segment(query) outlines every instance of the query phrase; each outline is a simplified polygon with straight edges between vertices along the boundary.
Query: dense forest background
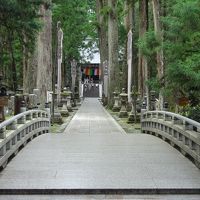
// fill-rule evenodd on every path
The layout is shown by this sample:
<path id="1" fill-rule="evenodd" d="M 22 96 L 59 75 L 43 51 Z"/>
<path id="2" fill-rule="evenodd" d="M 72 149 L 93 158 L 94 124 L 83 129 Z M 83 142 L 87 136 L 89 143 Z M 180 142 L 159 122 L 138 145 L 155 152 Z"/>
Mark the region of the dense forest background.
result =
<path id="1" fill-rule="evenodd" d="M 133 36 L 133 60 L 132 64 L 133 74 L 133 84 L 136 86 L 142 100 L 147 95 L 147 107 L 149 110 L 149 102 L 153 90 L 160 101 L 161 110 L 165 101 L 169 103 L 171 111 L 175 111 L 176 105 L 182 105 L 197 109 L 200 103 L 200 0 L 194 0 L 83 0 L 0 0 L 0 66 L 2 81 L 9 89 L 15 91 L 19 88 L 23 87 L 24 91 L 29 92 L 34 88 L 42 86 L 43 94 L 52 89 L 52 82 L 56 57 L 56 40 L 57 22 L 60 21 L 64 33 L 63 48 L 63 85 L 69 84 L 70 74 L 70 61 L 73 59 L 83 63 L 85 62 L 85 56 L 81 53 L 84 49 L 90 57 L 99 47 L 101 63 L 100 64 L 101 68 L 107 59 L 110 72 L 109 79 L 109 96 L 108 103 L 112 103 L 112 92 L 117 88 L 120 92 L 122 87 L 127 88 L 127 55 L 126 51 L 128 30 L 132 30 Z"/>

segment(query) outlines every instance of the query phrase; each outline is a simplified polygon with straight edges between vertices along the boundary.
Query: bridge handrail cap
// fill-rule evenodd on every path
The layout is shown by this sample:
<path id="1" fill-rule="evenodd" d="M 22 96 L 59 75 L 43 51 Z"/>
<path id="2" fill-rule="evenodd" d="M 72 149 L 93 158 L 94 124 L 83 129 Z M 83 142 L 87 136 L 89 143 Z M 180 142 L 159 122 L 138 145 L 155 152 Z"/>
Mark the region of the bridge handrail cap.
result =
<path id="1" fill-rule="evenodd" d="M 42 110 L 28 110 L 30 111 L 26 111 L 17 115 L 16 115 L 9 119 L 1 123 L 0 124 L 0 129 L 1 129 L 6 126 L 7 126 L 12 123 L 13 123 L 13 121 L 17 120 L 24 116 L 29 115 L 27 114 L 38 113 L 39 112 L 48 114 L 46 111 Z"/>
<path id="2" fill-rule="evenodd" d="M 177 117 L 177 118 L 187 122 L 190 124 L 191 124 L 197 127 L 200 127 L 200 123 L 191 119 L 188 118 L 179 114 L 171 112 L 165 111 L 148 111 L 142 114 L 144 115 L 148 113 L 156 113 L 160 114 L 158 113 L 162 114 L 166 114 L 173 117 Z"/>

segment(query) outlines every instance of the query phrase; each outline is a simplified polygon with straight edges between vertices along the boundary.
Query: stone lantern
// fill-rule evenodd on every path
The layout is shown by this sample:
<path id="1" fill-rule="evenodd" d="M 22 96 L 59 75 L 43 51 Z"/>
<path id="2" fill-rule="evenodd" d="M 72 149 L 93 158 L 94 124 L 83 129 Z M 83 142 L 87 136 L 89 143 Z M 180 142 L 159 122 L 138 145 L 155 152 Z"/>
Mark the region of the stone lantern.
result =
<path id="1" fill-rule="evenodd" d="M 125 88 L 123 88 L 122 91 L 121 95 L 120 93 L 121 104 L 121 108 L 119 113 L 119 117 L 122 118 L 128 117 L 127 107 L 128 95 L 129 94 L 125 93 Z"/>
<path id="2" fill-rule="evenodd" d="M 131 98 L 131 104 L 132 108 L 130 114 L 129 113 L 128 123 L 135 123 L 133 122 L 137 123 L 139 120 L 139 116 L 137 114 L 137 110 L 136 106 L 137 102 L 137 98 L 139 94 L 137 91 L 135 86 L 132 87 Z"/>
<path id="3" fill-rule="evenodd" d="M 113 92 L 114 98 L 114 105 L 112 109 L 113 112 L 119 112 L 120 111 L 119 100 L 119 91 L 118 93 L 117 89 Z"/>
<path id="4" fill-rule="evenodd" d="M 69 112 L 73 112 L 72 111 L 71 99 L 72 93 L 69 89 L 69 86 L 66 90 L 66 91 L 68 95 L 66 96 L 67 100 L 67 108 Z"/>
<path id="5" fill-rule="evenodd" d="M 52 109 L 51 122 L 54 123 L 62 124 L 63 122 L 61 114 L 59 110 L 58 109 L 58 102 L 54 101 L 57 99 L 57 93 L 52 93 L 52 95 L 54 103 L 54 108 Z"/>
<path id="6" fill-rule="evenodd" d="M 63 90 L 63 92 L 61 94 L 61 100 L 63 105 L 62 106 L 62 107 L 60 111 L 61 115 L 66 117 L 69 116 L 69 112 L 67 108 L 67 98 L 69 94 L 68 94 L 66 86 Z"/>
<path id="7" fill-rule="evenodd" d="M 37 96 L 34 94 L 29 94 L 29 98 L 28 109 L 35 109 L 37 106 Z"/>

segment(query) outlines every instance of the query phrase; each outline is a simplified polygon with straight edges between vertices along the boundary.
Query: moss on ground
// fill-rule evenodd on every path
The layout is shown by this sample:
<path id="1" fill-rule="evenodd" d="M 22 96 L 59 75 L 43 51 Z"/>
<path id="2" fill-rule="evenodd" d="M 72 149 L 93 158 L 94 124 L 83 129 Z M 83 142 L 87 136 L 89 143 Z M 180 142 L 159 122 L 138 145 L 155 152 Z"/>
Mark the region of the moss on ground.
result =
<path id="1" fill-rule="evenodd" d="M 134 133 L 141 133 L 141 124 L 139 123 L 127 123 L 128 119 L 129 118 L 120 118 L 118 117 L 119 113 L 117 112 L 113 112 L 112 110 L 108 109 L 107 110 L 111 115 L 117 122 L 125 131 L 125 132 L 129 134 Z"/>
<path id="2" fill-rule="evenodd" d="M 55 123 L 51 124 L 50 129 L 50 133 L 55 133 L 55 134 L 59 133 L 63 133 L 63 132 L 66 128 L 69 123 L 75 114 L 77 112 L 78 108 L 75 108 L 73 111 L 73 112 L 68 113 L 71 114 L 67 117 L 62 117 L 63 121 L 63 122 L 64 123 L 60 124 Z"/>

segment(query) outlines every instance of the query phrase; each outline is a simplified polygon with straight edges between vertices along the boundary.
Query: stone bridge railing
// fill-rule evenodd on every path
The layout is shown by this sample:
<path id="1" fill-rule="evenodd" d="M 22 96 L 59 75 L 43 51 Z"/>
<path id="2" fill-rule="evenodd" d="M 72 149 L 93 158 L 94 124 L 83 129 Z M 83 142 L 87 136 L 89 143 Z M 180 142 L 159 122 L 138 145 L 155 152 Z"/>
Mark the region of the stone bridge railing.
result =
<path id="1" fill-rule="evenodd" d="M 181 151 L 182 154 L 192 159 L 192 160 L 199 169 L 200 167 L 200 123 L 177 114 L 169 112 L 161 111 L 147 111 L 149 112 L 145 112 L 142 116 L 141 122 L 142 132 L 145 133 L 154 135 L 159 137 L 166 141 L 167 141 L 174 147 Z"/>
<path id="2" fill-rule="evenodd" d="M 7 120 L 0 124 L 0 168 L 2 168 L 6 167 L 8 160 L 17 154 L 19 150 L 35 137 L 42 134 L 49 132 L 50 120 L 47 112 L 40 110 L 30 110 L 17 115 L 8 120 Z"/>

